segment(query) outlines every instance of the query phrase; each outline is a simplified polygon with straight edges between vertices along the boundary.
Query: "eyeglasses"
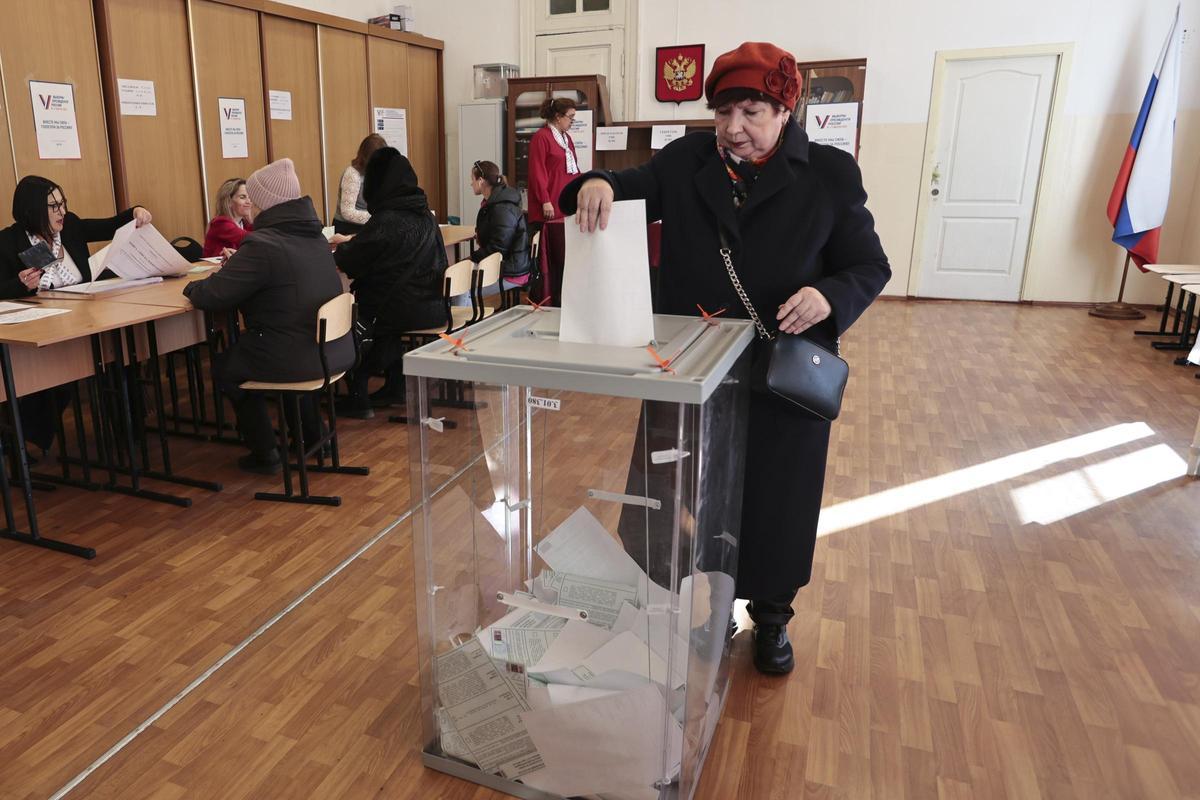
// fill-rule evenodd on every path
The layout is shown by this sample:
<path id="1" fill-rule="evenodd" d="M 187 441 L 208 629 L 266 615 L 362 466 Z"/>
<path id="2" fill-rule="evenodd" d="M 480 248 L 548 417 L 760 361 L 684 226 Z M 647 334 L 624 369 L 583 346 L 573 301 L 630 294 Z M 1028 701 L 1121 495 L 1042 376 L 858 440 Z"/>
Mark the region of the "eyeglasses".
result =
<path id="1" fill-rule="evenodd" d="M 47 206 L 50 212 L 66 211 L 67 207 L 67 199 L 64 197 L 61 202 L 48 202 Z"/>

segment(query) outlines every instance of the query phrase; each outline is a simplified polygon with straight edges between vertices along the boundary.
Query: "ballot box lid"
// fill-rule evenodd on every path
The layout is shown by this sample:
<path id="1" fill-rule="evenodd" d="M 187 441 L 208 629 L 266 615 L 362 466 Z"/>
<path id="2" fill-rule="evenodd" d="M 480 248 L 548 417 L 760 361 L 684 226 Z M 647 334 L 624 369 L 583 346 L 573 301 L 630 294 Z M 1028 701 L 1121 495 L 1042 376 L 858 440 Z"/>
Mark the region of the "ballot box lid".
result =
<path id="1" fill-rule="evenodd" d="M 560 309 L 519 306 L 500 313 L 404 355 L 404 373 L 410 376 L 583 392 L 651 400 L 700 404 L 707 400 L 754 337 L 753 324 L 743 320 L 720 320 L 668 315 L 654 315 L 655 340 L 651 345 L 658 358 L 645 347 L 625 347 L 561 342 L 558 338 Z"/>

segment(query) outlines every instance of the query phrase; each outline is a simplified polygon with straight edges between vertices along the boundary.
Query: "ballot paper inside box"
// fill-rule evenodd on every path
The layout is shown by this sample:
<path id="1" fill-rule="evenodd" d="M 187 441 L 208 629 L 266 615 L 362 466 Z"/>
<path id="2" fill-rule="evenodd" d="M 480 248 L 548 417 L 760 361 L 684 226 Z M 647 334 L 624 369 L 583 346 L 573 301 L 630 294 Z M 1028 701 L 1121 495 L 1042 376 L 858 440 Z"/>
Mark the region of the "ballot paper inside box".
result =
<path id="1" fill-rule="evenodd" d="M 417 623 L 415 640 L 421 667 L 424 762 L 429 766 L 522 798 L 596 797 L 611 800 L 692 797 L 729 683 L 727 634 L 735 588 L 747 404 L 747 354 L 752 332 L 748 322 L 655 316 L 652 349 L 559 342 L 559 312 L 525 306 L 507 311 L 406 355 Z"/>

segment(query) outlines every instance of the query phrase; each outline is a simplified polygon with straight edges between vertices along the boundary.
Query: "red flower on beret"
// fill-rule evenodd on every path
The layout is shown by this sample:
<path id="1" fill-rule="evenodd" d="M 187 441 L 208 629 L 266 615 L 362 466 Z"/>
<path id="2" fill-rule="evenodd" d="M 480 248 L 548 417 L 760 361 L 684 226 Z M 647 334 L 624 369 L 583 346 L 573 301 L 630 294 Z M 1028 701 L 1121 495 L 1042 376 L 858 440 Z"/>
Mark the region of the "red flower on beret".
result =
<path id="1" fill-rule="evenodd" d="M 785 74 L 777 70 L 772 70 L 767 73 L 764 78 L 764 83 L 769 92 L 776 94 L 783 94 L 789 79 Z"/>
<path id="2" fill-rule="evenodd" d="M 786 75 L 790 77 L 796 75 L 797 64 L 794 58 L 789 55 L 784 55 L 779 62 L 779 69 Z"/>

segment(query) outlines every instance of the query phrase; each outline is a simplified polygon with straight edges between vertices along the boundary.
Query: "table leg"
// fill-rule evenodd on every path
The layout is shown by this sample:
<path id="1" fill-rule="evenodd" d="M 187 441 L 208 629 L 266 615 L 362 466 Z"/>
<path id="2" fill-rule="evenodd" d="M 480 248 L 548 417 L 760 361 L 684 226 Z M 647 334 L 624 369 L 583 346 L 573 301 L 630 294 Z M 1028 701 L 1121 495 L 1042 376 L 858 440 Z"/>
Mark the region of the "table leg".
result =
<path id="1" fill-rule="evenodd" d="M 1185 294 L 1187 298 L 1186 305 L 1183 316 L 1183 321 L 1177 342 L 1153 342 L 1152 345 L 1155 349 L 1167 351 L 1191 349 L 1189 342 L 1196 304 L 1196 295 L 1180 291 L 1181 302 Z"/>
<path id="2" fill-rule="evenodd" d="M 1170 335 L 1167 330 L 1167 324 L 1174 288 L 1174 284 L 1167 281 L 1167 293 L 1164 301 L 1159 330 L 1136 330 L 1134 335 L 1161 336 Z"/>
<path id="3" fill-rule="evenodd" d="M 0 492 L 2 492 L 5 511 L 5 528 L 0 531 L 0 537 L 89 559 L 96 557 L 94 549 L 47 538 L 40 535 L 33 495 L 33 489 L 24 444 L 23 430 L 8 344 L 0 344 L 0 369 L 11 414 L 17 475 L 23 495 L 29 524 L 29 533 L 17 530 L 12 508 L 12 499 L 7 473 L 0 466 Z"/>

